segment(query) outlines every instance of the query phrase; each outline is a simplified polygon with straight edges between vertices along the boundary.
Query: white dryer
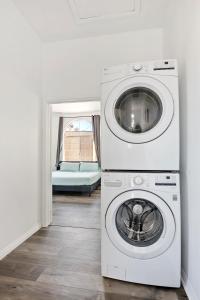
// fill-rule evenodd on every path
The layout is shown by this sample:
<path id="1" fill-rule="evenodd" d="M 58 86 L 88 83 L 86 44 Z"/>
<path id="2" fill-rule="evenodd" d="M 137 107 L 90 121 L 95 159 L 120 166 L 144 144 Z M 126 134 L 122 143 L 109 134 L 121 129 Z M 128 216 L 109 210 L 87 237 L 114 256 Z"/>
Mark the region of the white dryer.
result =
<path id="1" fill-rule="evenodd" d="M 101 129 L 102 137 L 101 141 L 102 161 L 102 170 L 109 170 L 170 170 L 179 170 L 179 106 L 177 61 L 173 60 L 166 60 L 164 61 L 158 61 L 142 63 L 123 65 L 105 68 L 104 70 L 102 86 L 102 100 Z"/>
<path id="2" fill-rule="evenodd" d="M 180 287 L 180 268 L 181 256 L 180 209 L 179 174 L 175 173 L 138 173 L 140 174 L 126 172 L 122 173 L 115 172 L 109 173 L 102 173 L 102 235 L 102 276 L 113 278 L 130 282 L 160 286 L 175 287 Z"/>

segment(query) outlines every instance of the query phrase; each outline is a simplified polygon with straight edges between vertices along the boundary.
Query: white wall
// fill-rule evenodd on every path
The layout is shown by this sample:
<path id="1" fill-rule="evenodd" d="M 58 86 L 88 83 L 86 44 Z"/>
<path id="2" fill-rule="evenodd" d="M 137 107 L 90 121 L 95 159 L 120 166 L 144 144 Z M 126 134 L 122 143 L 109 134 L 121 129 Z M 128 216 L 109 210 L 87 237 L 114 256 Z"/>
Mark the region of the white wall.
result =
<path id="1" fill-rule="evenodd" d="M 0 134 L 1 138 L 0 147 L 0 162 L 1 166 L 0 179 L 0 257 L 6 254 L 29 234 L 35 230 L 40 225 L 41 177 L 41 155 L 41 137 L 40 135 L 41 129 L 41 46 L 40 41 L 10 0 L 0 0 L 0 35 L 1 39 L 0 54 Z"/>
<path id="2" fill-rule="evenodd" d="M 79 98 L 90 97 L 99 98 L 100 94 L 100 87 L 101 73 L 104 66 L 113 65 L 137 61 L 149 60 L 162 58 L 162 29 L 153 29 L 151 30 L 138 31 L 119 34 L 102 36 L 84 39 L 80 39 L 51 43 L 47 43 L 44 47 L 43 60 L 44 84 L 44 93 L 46 100 L 51 99 L 59 101 L 61 99 Z"/>
<path id="3" fill-rule="evenodd" d="M 200 124 L 200 91 L 199 87 L 200 83 L 200 1 L 196 0 L 171 0 L 171 6 L 169 12 L 169 16 L 166 21 L 166 25 L 164 33 L 164 49 L 166 57 L 177 57 L 179 61 L 180 87 L 181 128 L 181 175 L 182 197 L 182 265 L 184 284 L 187 292 L 191 300 L 195 300 L 200 299 L 200 218 L 200 191 L 199 187 L 200 179 L 200 136 L 199 132 Z"/>

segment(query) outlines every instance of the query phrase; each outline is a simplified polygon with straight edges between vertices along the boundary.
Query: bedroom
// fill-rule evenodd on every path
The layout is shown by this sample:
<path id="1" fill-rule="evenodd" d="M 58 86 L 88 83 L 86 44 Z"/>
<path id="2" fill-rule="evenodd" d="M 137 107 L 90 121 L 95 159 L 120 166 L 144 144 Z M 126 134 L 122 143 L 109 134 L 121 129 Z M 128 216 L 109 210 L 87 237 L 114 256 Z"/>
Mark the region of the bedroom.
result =
<path id="1" fill-rule="evenodd" d="M 89 101 L 82 103 L 78 102 L 54 104 L 52 105 L 51 128 L 51 151 L 52 183 L 52 199 L 53 203 L 52 214 L 52 225 L 89 228 L 99 228 L 100 218 L 100 152 L 98 151 L 100 148 L 100 101 Z"/>

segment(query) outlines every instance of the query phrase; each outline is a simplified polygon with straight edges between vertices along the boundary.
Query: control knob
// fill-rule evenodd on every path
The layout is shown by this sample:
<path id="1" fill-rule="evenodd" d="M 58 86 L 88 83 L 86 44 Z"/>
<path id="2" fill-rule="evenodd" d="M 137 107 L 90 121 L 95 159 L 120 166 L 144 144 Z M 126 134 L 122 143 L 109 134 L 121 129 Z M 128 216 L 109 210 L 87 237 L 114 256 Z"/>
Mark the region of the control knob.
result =
<path id="1" fill-rule="evenodd" d="M 137 64 L 135 66 L 134 64 L 134 69 L 135 71 L 139 71 L 144 67 L 140 64 Z"/>
<path id="2" fill-rule="evenodd" d="M 134 183 L 137 185 L 141 185 L 144 181 L 142 177 L 140 176 L 136 176 L 134 179 Z"/>

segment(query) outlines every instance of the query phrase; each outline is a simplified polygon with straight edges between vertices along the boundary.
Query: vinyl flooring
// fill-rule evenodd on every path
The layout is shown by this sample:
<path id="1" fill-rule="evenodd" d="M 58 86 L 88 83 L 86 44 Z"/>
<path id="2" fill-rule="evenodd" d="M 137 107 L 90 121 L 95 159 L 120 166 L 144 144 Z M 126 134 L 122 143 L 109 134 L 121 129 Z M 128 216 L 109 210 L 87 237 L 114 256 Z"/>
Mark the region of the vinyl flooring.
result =
<path id="1" fill-rule="evenodd" d="M 53 221 L 52 226 L 40 230 L 0 262 L 0 300 L 186 300 L 187 298 L 183 288 L 177 289 L 164 288 L 128 283 L 101 277 L 100 272 L 100 191 L 96 190 L 90 198 L 86 195 L 58 195 L 54 196 L 53 210 Z"/>

